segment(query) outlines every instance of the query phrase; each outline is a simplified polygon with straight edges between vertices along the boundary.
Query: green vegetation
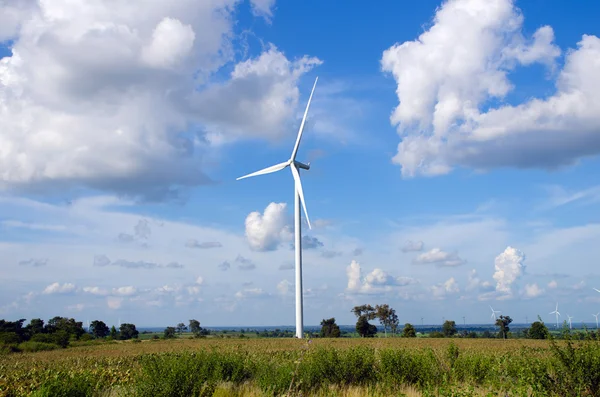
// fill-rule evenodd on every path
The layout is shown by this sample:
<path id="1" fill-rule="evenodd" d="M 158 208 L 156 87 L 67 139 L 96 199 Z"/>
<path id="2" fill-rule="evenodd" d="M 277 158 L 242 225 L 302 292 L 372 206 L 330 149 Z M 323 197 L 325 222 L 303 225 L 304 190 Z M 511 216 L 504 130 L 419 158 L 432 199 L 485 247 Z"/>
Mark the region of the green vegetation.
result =
<path id="1" fill-rule="evenodd" d="M 462 338 L 421 339 L 417 338 L 317 339 L 311 341 L 291 339 L 224 340 L 217 338 L 163 340 L 156 342 L 113 341 L 97 345 L 3 356 L 0 360 L 0 395 L 15 396 L 33 395 L 38 396 L 151 396 L 252 395 L 349 395 L 351 389 L 353 395 L 408 395 L 478 396 L 483 395 L 532 396 L 600 396 L 600 342 L 590 337 L 583 341 L 573 341 L 567 329 L 564 340 L 490 340 Z"/>
<path id="2" fill-rule="evenodd" d="M 73 318 L 53 317 L 46 325 L 42 319 L 34 319 L 24 327 L 25 320 L 11 321 L 0 320 L 0 396 L 115 396 L 302 395 L 377 396 L 398 395 L 421 396 L 488 396 L 500 394 L 510 396 L 600 396 L 600 337 L 597 331 L 570 331 L 565 322 L 563 329 L 550 331 L 541 320 L 533 323 L 530 328 L 510 331 L 511 317 L 501 315 L 495 324 L 499 332 L 477 332 L 457 328 L 455 321 L 446 320 L 440 329 L 417 333 L 413 324 L 406 323 L 397 335 L 399 317 L 388 305 L 360 305 L 351 310 L 357 316 L 356 333 L 340 329 L 334 318 L 322 319 L 320 332 L 308 335 L 315 339 L 297 340 L 289 330 L 259 331 L 248 329 L 213 331 L 202 328 L 197 320 L 166 327 L 164 332 L 139 332 L 133 324 L 123 323 L 118 329 L 98 320 L 93 321 L 88 332 Z M 378 319 L 383 329 L 381 334 L 369 320 Z"/>
<path id="3" fill-rule="evenodd" d="M 329 338 L 335 337 L 336 338 L 341 336 L 340 327 L 336 324 L 335 319 L 336 318 L 331 318 L 329 319 L 323 319 L 321 323 L 322 328 L 321 329 L 320 333 L 320 337 Z"/>

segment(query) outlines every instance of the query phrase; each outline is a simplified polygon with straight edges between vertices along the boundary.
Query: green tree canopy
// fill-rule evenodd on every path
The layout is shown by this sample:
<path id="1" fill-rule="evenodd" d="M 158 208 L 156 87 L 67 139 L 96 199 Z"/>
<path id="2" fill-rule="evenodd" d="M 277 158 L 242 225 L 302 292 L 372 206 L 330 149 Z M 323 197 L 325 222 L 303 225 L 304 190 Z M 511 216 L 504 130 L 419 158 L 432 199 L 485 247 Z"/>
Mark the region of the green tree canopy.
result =
<path id="1" fill-rule="evenodd" d="M 178 322 L 176 329 L 177 327 L 177 332 L 180 334 L 187 330 L 187 326 L 182 322 L 180 322 L 179 324 Z"/>
<path id="2" fill-rule="evenodd" d="M 413 325 L 409 323 L 406 323 L 404 326 L 402 334 L 403 337 L 416 337 L 416 331 Z"/>
<path id="3" fill-rule="evenodd" d="M 194 319 L 190 319 L 192 320 L 189 320 L 189 330 L 195 335 L 193 336 L 198 336 L 201 334 L 202 328 L 199 321 Z"/>
<path id="4" fill-rule="evenodd" d="M 166 327 L 164 331 L 164 338 L 166 339 L 175 338 L 176 336 L 176 328 L 174 327 L 169 327 Z"/>
<path id="5" fill-rule="evenodd" d="M 443 333 L 445 337 L 451 337 L 457 333 L 457 330 L 455 321 L 451 320 L 446 320 L 443 325 L 442 332 Z"/>
<path id="6" fill-rule="evenodd" d="M 329 338 L 332 337 L 340 337 L 341 334 L 339 326 L 335 323 L 335 318 L 332 318 L 328 319 L 323 319 L 320 324 L 321 326 L 320 336 Z"/>
<path id="7" fill-rule="evenodd" d="M 120 339 L 124 340 L 133 339 L 138 337 L 139 333 L 134 324 L 126 323 L 122 323 L 119 330 L 120 335 Z"/>
<path id="8" fill-rule="evenodd" d="M 547 339 L 548 331 L 548 329 L 543 322 L 537 321 L 533 323 L 532 323 L 526 334 L 528 338 L 535 339 Z"/>
<path id="9" fill-rule="evenodd" d="M 398 318 L 394 309 L 390 308 L 388 304 L 384 304 L 380 305 L 376 305 L 374 310 L 375 312 L 375 317 L 379 319 L 380 323 L 384 328 L 384 332 L 387 337 L 387 328 L 389 327 L 392 331 L 392 333 L 395 333 L 397 328 L 398 322 Z"/>
<path id="10" fill-rule="evenodd" d="M 495 325 L 499 327 L 500 329 L 500 335 L 503 339 L 507 339 L 509 330 L 510 330 L 509 325 L 513 320 L 508 316 L 500 315 L 496 320 L 496 321 Z"/>
<path id="11" fill-rule="evenodd" d="M 107 325 L 102 321 L 98 320 L 93 320 L 95 321 L 92 321 L 89 328 L 90 328 L 90 333 L 96 338 L 103 338 L 109 335 L 110 331 Z"/>
<path id="12" fill-rule="evenodd" d="M 375 336 L 377 332 L 377 328 L 376 326 L 369 323 L 366 315 L 361 315 L 358 319 L 358 320 L 356 324 L 356 330 L 361 337 L 373 337 Z"/>

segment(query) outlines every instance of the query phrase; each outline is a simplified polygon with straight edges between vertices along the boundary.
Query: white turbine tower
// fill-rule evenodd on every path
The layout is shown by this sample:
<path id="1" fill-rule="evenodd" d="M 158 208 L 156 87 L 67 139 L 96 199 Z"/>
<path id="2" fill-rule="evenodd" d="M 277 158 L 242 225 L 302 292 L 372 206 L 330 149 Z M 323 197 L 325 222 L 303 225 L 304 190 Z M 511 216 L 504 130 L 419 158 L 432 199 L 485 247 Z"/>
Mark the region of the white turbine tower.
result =
<path id="1" fill-rule="evenodd" d="M 569 314 L 567 314 L 569 325 L 569 329 L 572 329 L 572 325 L 571 321 L 573 317 L 568 315 Z"/>
<path id="2" fill-rule="evenodd" d="M 598 314 L 591 314 L 595 317 L 596 321 L 597 328 L 598 330 L 598 316 L 600 315 L 600 311 Z"/>
<path id="3" fill-rule="evenodd" d="M 501 311 L 495 310 L 490 306 L 491 312 L 492 310 L 491 319 L 492 317 L 495 321 L 497 319 L 496 314 L 497 313 L 501 313 Z"/>
<path id="4" fill-rule="evenodd" d="M 548 313 L 551 314 L 555 314 L 556 316 L 556 328 L 558 328 L 558 318 L 560 315 L 559 311 L 558 310 L 558 303 L 556 303 L 556 307 L 555 311 Z"/>
<path id="5" fill-rule="evenodd" d="M 303 338 L 303 307 L 302 284 L 302 262 L 301 239 L 301 219 L 300 200 L 301 202 L 309 229 L 311 229 L 298 168 L 301 168 L 306 170 L 310 170 L 310 163 L 306 164 L 296 161 L 296 157 L 310 104 L 318 80 L 318 76 L 314 83 L 304 114 L 298 133 L 296 141 L 290 158 L 286 161 L 238 178 L 237 180 L 246 178 L 276 172 L 289 166 L 295 183 L 294 188 L 295 205 L 294 209 L 295 225 L 295 278 L 296 300 L 296 338 Z"/>

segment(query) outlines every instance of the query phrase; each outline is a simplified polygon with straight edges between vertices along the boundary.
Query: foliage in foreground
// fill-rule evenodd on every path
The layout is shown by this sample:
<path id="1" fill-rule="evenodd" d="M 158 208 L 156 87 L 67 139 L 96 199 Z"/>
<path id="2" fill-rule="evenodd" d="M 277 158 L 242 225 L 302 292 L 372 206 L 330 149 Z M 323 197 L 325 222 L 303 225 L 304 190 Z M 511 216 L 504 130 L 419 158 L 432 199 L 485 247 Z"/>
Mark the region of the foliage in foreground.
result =
<path id="1" fill-rule="evenodd" d="M 566 330 L 565 341 L 552 340 L 530 347 L 513 343 L 514 349 L 499 349 L 508 342 L 498 341 L 495 348 L 482 343 L 445 343 L 437 347 L 430 345 L 418 348 L 397 345 L 392 341 L 380 349 L 376 344 L 354 343 L 346 348 L 312 343 L 283 341 L 272 344 L 237 343 L 228 349 L 210 349 L 200 339 L 196 343 L 207 348 L 189 352 L 160 352 L 142 355 L 103 357 L 81 356 L 59 361 L 49 360 L 44 364 L 34 358 L 24 367 L 24 359 L 0 361 L 0 395 L 19 396 L 34 391 L 36 396 L 96 396 L 109 392 L 113 395 L 162 396 L 236 395 L 232 390 L 250 388 L 259 395 L 310 394 L 332 395 L 326 391 L 353 389 L 377 391 L 376 395 L 398 395 L 408 388 L 426 395 L 487 395 L 491 392 L 519 396 L 539 395 L 600 396 L 600 343 L 596 340 L 572 342 Z M 177 345 L 177 341 L 163 342 L 165 347 Z M 276 349 L 284 343 L 295 348 Z M 29 354 L 33 357 L 57 352 Z M 232 393 L 220 394 L 224 387 Z M 155 345 L 148 342 L 139 345 Z"/>

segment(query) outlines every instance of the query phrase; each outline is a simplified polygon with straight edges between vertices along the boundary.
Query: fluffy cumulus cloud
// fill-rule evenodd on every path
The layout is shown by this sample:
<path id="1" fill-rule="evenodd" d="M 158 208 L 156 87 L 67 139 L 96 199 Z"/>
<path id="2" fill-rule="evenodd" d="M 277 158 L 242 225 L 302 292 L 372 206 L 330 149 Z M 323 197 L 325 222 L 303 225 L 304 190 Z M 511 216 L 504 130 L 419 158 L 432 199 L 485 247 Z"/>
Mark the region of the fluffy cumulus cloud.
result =
<path id="1" fill-rule="evenodd" d="M 288 217 L 285 212 L 286 208 L 286 203 L 270 203 L 265 209 L 263 214 L 256 211 L 249 214 L 245 221 L 246 236 L 251 249 L 258 251 L 271 251 L 276 250 L 283 241 L 287 241 L 291 239 L 292 235 Z"/>
<path id="2" fill-rule="evenodd" d="M 207 151 L 221 142 L 253 137 L 273 138 L 281 135 L 298 102 L 298 78 L 322 61 L 307 56 L 291 61 L 273 45 L 267 45 L 263 52 L 244 59 L 237 59 L 234 35 L 237 0 L 146 2 L 141 9 L 129 2 L 18 0 L 0 3 L 0 42 L 11 39 L 12 54 L 0 60 L 0 189 L 35 191 L 83 186 L 150 198 L 171 197 L 179 188 L 210 182 L 201 164 Z M 270 17 L 274 1 L 252 1 L 255 13 Z"/>
<path id="3" fill-rule="evenodd" d="M 450 253 L 444 251 L 438 248 L 434 248 L 429 251 L 421 254 L 416 257 L 413 262 L 417 264 L 435 264 L 438 266 L 458 266 L 464 264 L 466 261 L 460 258 L 456 252 Z"/>
<path id="4" fill-rule="evenodd" d="M 483 291 L 489 291 L 494 288 L 489 281 L 481 280 L 477 273 L 476 269 L 472 269 L 468 276 L 468 280 L 467 284 L 466 291 L 478 290 Z"/>
<path id="5" fill-rule="evenodd" d="M 509 246 L 500 254 L 495 259 L 495 272 L 493 276 L 497 283 L 496 286 L 496 291 L 503 293 L 512 294 L 512 285 L 523 275 L 525 268 L 523 262 L 525 258 L 524 254 L 515 248 Z"/>
<path id="6" fill-rule="evenodd" d="M 456 280 L 452 277 L 442 283 L 440 283 L 430 287 L 430 291 L 435 299 L 442 299 L 448 295 L 456 294 L 460 292 L 460 289 Z"/>
<path id="7" fill-rule="evenodd" d="M 525 296 L 531 298 L 537 297 L 543 294 L 544 290 L 541 288 L 535 283 L 531 284 L 526 284 L 524 292 Z"/>
<path id="8" fill-rule="evenodd" d="M 542 26 L 529 37 L 523 34 L 523 16 L 512 0 L 448 0 L 437 10 L 431 27 L 413 41 L 395 44 L 384 52 L 381 61 L 383 70 L 392 74 L 396 80 L 399 103 L 391 115 L 391 124 L 396 125 L 402 138 L 393 161 L 401 166 L 403 176 L 448 174 L 455 165 L 484 169 L 507 166 L 520 167 L 554 167 L 573 163 L 579 158 L 600 153 L 600 142 L 597 132 L 600 127 L 600 75 L 597 71 L 600 60 L 600 39 L 592 35 L 583 35 L 575 48 L 566 52 L 564 66 L 556 71 L 555 59 L 562 53 L 554 43 L 554 32 L 550 26 Z M 501 101 L 513 90 L 518 90 L 507 77 L 511 70 L 535 63 L 543 64 L 555 80 L 555 93 L 545 98 L 532 98 L 518 104 L 489 105 L 494 101 Z"/>
<path id="9" fill-rule="evenodd" d="M 43 290 L 43 294 L 62 294 L 71 293 L 75 291 L 76 290 L 76 286 L 74 284 L 70 283 L 65 283 L 61 284 L 58 282 L 56 282 L 49 285 Z"/>
<path id="10" fill-rule="evenodd" d="M 348 280 L 346 291 L 352 294 L 381 294 L 393 290 L 394 287 L 403 287 L 416 283 L 416 280 L 408 277 L 394 277 L 381 269 L 376 268 L 363 278 L 360 264 L 356 261 L 354 259 L 346 269 L 346 273 Z"/>

